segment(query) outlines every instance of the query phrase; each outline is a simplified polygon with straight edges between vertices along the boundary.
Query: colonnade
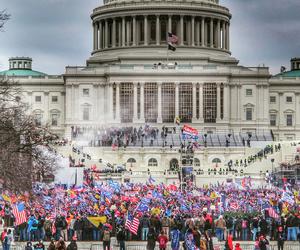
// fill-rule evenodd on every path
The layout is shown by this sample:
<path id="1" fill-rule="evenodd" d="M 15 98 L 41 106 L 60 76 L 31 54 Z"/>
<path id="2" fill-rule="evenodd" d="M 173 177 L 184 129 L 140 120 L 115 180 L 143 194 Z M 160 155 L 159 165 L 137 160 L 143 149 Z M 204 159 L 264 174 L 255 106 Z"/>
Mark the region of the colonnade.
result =
<path id="1" fill-rule="evenodd" d="M 205 87 L 205 83 L 201 82 L 193 82 L 191 91 L 192 99 L 192 104 L 190 108 L 192 112 L 191 120 L 187 122 L 200 123 L 207 122 L 207 115 L 205 115 L 206 109 L 205 97 L 209 91 Z M 145 86 L 146 82 L 133 82 L 133 105 L 130 110 L 126 111 L 130 113 L 132 110 L 132 120 L 129 122 L 138 123 L 145 123 L 146 119 L 145 118 Z M 216 106 L 216 112 L 214 116 L 215 122 L 225 121 L 229 121 L 229 94 L 229 84 L 216 83 L 216 94 L 215 98 Z M 155 122 L 159 123 L 166 122 L 174 122 L 178 116 L 180 119 L 180 109 L 182 104 L 179 97 L 180 93 L 180 83 L 175 81 L 174 86 L 175 99 L 173 103 L 175 113 L 174 120 L 170 121 L 164 121 L 162 111 L 164 105 L 163 94 L 163 82 L 156 82 L 157 104 L 153 105 L 157 110 L 157 119 Z M 122 83 L 118 82 L 108 84 L 109 100 L 109 109 L 113 117 L 113 122 L 118 123 L 122 121 L 121 113 L 121 108 L 127 108 L 120 104 L 120 87 Z"/>
<path id="2" fill-rule="evenodd" d="M 167 32 L 171 32 L 179 37 L 178 46 L 201 47 L 206 47 L 230 51 L 230 46 L 229 29 L 230 25 L 229 20 L 214 17 L 190 15 L 158 15 L 139 15 L 115 17 L 107 18 L 94 21 L 93 25 L 94 31 L 94 51 L 113 48 L 140 46 L 146 46 L 151 45 L 155 46 L 166 45 L 167 36 Z"/>

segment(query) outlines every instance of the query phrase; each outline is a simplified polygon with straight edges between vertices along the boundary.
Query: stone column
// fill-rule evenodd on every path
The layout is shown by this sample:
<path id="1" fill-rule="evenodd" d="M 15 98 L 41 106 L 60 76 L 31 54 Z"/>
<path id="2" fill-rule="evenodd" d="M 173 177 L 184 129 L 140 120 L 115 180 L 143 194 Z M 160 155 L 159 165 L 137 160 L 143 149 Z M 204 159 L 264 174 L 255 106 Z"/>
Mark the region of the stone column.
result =
<path id="1" fill-rule="evenodd" d="M 66 115 L 66 122 L 70 122 L 72 117 L 71 114 L 72 116 L 72 85 L 66 85 L 66 111 L 65 109 Z"/>
<path id="2" fill-rule="evenodd" d="M 175 117 L 174 121 L 178 116 L 179 118 L 179 84 L 180 84 L 179 82 L 175 82 Z"/>
<path id="3" fill-rule="evenodd" d="M 98 121 L 98 122 L 103 123 L 103 122 L 105 118 L 104 105 L 104 100 L 105 102 L 104 98 L 103 89 L 104 89 L 102 83 L 101 83 L 98 85 L 97 100 L 98 98 L 97 103 L 97 117 L 96 117 Z"/>
<path id="4" fill-rule="evenodd" d="M 80 119 L 79 115 L 80 109 L 78 102 L 74 102 L 73 104 L 74 106 L 74 115 L 73 117 L 78 120 Z M 75 84 L 77 85 L 74 85 L 74 94 L 75 98 L 72 100 L 79 100 L 80 96 L 79 98 L 79 84 Z"/>
<path id="5" fill-rule="evenodd" d="M 229 24 L 227 21 L 226 26 L 226 49 L 229 50 L 230 50 L 230 48 L 229 41 L 230 43 L 229 36 Z"/>
<path id="6" fill-rule="evenodd" d="M 112 46 L 113 48 L 116 47 L 116 20 L 117 19 L 113 18 L 112 31 Z"/>
<path id="7" fill-rule="evenodd" d="M 130 20 L 128 20 L 126 26 L 126 31 L 127 29 L 126 35 L 127 33 L 127 40 L 126 38 L 127 42 L 127 46 L 130 46 L 131 40 L 131 25 Z"/>
<path id="8" fill-rule="evenodd" d="M 98 90 L 99 86 L 98 83 L 94 83 L 93 86 L 94 90 L 93 88 L 94 97 L 96 98 L 95 101 L 95 102 L 92 108 L 92 116 L 94 121 L 97 121 L 100 113 L 98 102 L 99 104 L 100 100 L 100 99 L 98 95 Z"/>
<path id="9" fill-rule="evenodd" d="M 295 123 L 298 128 L 300 125 L 300 93 L 298 92 L 296 93 L 295 94 L 295 116 L 294 120 L 295 118 Z"/>
<path id="10" fill-rule="evenodd" d="M 50 122 L 50 118 L 51 118 L 49 114 L 49 92 L 47 91 L 44 92 L 45 102 L 45 113 L 44 120 L 47 124 L 48 122 L 49 120 Z"/>
<path id="11" fill-rule="evenodd" d="M 223 108 L 224 112 L 222 113 L 224 113 L 223 118 L 224 116 L 223 120 L 228 121 L 229 121 L 229 102 L 230 98 L 229 93 L 230 95 L 229 90 L 229 84 L 227 83 L 224 84 L 224 89 L 223 94 L 224 92 L 223 103 L 224 101 Z"/>
<path id="12" fill-rule="evenodd" d="M 108 30 L 108 19 L 105 19 L 105 48 L 108 48 L 108 38 L 109 37 Z"/>
<path id="13" fill-rule="evenodd" d="M 136 40 L 137 36 L 136 31 L 136 16 L 134 16 L 132 17 L 133 27 L 133 46 L 136 46 Z"/>
<path id="14" fill-rule="evenodd" d="M 220 49 L 221 47 L 221 32 L 220 21 L 218 18 L 217 25 L 217 46 L 216 47 Z"/>
<path id="15" fill-rule="evenodd" d="M 200 46 L 200 25 L 199 21 L 196 21 L 195 35 L 196 37 L 196 46 Z"/>
<path id="16" fill-rule="evenodd" d="M 93 46 L 94 50 L 97 50 L 98 48 L 98 24 L 97 22 L 93 24 L 94 30 L 94 42 Z"/>
<path id="17" fill-rule="evenodd" d="M 172 33 L 172 15 L 168 15 L 168 32 Z"/>
<path id="18" fill-rule="evenodd" d="M 158 15 L 156 15 L 156 45 L 160 45 L 160 16 Z"/>
<path id="19" fill-rule="evenodd" d="M 119 22 L 118 20 L 118 47 L 122 47 L 122 18 Z"/>
<path id="20" fill-rule="evenodd" d="M 205 19 L 203 16 L 201 19 L 201 46 L 204 47 L 205 45 Z"/>
<path id="21" fill-rule="evenodd" d="M 180 45 L 183 46 L 184 44 L 184 19 L 183 21 L 184 16 L 182 15 L 180 15 Z"/>
<path id="22" fill-rule="evenodd" d="M 225 21 L 222 21 L 222 49 L 226 49 L 225 43 L 226 45 L 225 38 L 226 40 L 225 36 L 226 38 L 225 34 L 226 30 L 225 25 Z"/>
<path id="23" fill-rule="evenodd" d="M 98 45 L 99 43 L 98 47 L 99 49 L 103 49 L 103 36 L 102 25 L 102 21 L 99 21 L 98 26 L 99 24 L 99 38 Z"/>
<path id="24" fill-rule="evenodd" d="M 283 92 L 279 92 L 279 110 L 278 114 L 279 118 L 278 116 L 279 125 L 280 127 L 284 127 L 285 125 L 284 109 L 284 105 L 285 105 Z"/>
<path id="25" fill-rule="evenodd" d="M 217 116 L 216 120 L 219 121 L 221 120 L 221 94 L 220 87 L 220 83 L 217 83 Z"/>
<path id="26" fill-rule="evenodd" d="M 204 122 L 204 118 L 203 114 L 204 110 L 204 104 L 203 91 L 204 83 L 201 82 L 199 85 L 199 122 L 202 123 Z"/>
<path id="27" fill-rule="evenodd" d="M 195 16 L 192 16 L 191 19 L 191 34 L 192 32 L 191 37 L 192 42 L 191 40 L 191 46 L 195 46 Z"/>
<path id="28" fill-rule="evenodd" d="M 115 118 L 116 122 L 116 123 L 120 123 L 120 83 L 118 82 L 116 82 L 116 120 Z"/>
<path id="29" fill-rule="evenodd" d="M 137 113 L 138 109 L 137 91 L 137 87 L 138 83 L 137 82 L 133 82 L 134 91 L 133 100 L 134 101 L 133 106 L 133 123 L 137 123 L 138 121 L 138 117 Z"/>
<path id="30" fill-rule="evenodd" d="M 125 47 L 125 17 L 122 17 L 122 47 Z"/>
<path id="31" fill-rule="evenodd" d="M 158 92 L 158 114 L 157 123 L 162 123 L 162 82 L 157 82 Z"/>
<path id="32" fill-rule="evenodd" d="M 144 82 L 140 82 L 140 117 L 139 122 L 141 123 L 145 123 L 144 107 L 144 101 L 145 103 L 144 96 L 144 84 L 145 84 Z"/>
<path id="33" fill-rule="evenodd" d="M 214 46 L 214 25 L 213 18 L 211 18 L 210 21 L 210 47 L 213 48 Z"/>
<path id="34" fill-rule="evenodd" d="M 197 82 L 193 82 L 192 85 L 193 83 L 192 94 L 192 99 L 193 97 L 192 103 L 193 107 L 192 112 L 192 121 L 193 123 L 197 121 L 197 95 L 196 97 L 197 93 Z"/>
<path id="35" fill-rule="evenodd" d="M 144 17 L 144 45 L 147 46 L 148 44 L 148 17 L 146 14 Z"/>

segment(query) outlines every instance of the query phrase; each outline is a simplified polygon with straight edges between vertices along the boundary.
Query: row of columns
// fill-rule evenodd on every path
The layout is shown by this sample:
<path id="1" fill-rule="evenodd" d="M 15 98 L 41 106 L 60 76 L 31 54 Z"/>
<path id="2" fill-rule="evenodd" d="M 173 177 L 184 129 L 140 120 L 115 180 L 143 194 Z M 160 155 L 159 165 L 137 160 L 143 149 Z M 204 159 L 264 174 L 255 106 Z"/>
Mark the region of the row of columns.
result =
<path id="1" fill-rule="evenodd" d="M 192 122 L 197 122 L 204 123 L 204 83 L 198 83 L 194 82 L 192 90 Z M 140 82 L 140 117 L 138 117 L 138 83 L 134 81 L 133 86 L 133 123 L 144 123 L 145 121 L 144 105 L 145 101 L 144 94 L 144 82 Z M 223 85 L 223 117 L 221 117 L 221 84 L 217 82 L 217 114 L 216 121 L 219 122 L 222 120 L 227 121 L 229 120 L 229 86 L 226 84 Z M 110 101 L 110 110 L 113 114 L 113 84 L 115 84 L 116 90 L 116 104 L 115 111 L 114 122 L 118 123 L 121 121 L 120 112 L 120 83 L 116 82 L 109 85 Z M 162 114 L 162 82 L 157 82 L 157 92 L 158 96 L 157 111 L 157 123 L 163 123 Z M 180 83 L 175 81 L 175 114 L 174 121 L 179 115 L 179 89 Z M 198 104 L 197 102 L 197 87 L 199 87 L 199 93 Z M 197 105 L 199 108 L 199 117 L 197 117 Z"/>
<path id="2" fill-rule="evenodd" d="M 143 45 L 145 46 L 149 45 L 149 41 L 151 29 L 149 29 L 149 19 L 148 15 L 145 15 L 137 20 L 137 16 L 124 17 L 116 17 L 108 19 L 105 19 L 94 22 L 94 50 L 128 46 L 136 46 L 140 44 L 138 38 L 141 38 L 142 31 L 140 29 L 140 24 L 137 28 L 137 23 L 143 21 L 144 25 L 143 29 L 144 29 Z M 207 17 L 190 16 L 190 20 L 187 21 L 187 28 L 184 27 L 184 21 L 186 16 L 180 14 L 179 24 L 176 29 L 175 34 L 179 30 L 178 34 L 176 34 L 179 38 L 179 45 L 182 46 L 186 45 L 191 46 L 196 46 L 216 48 L 230 51 L 229 26 L 229 21 Z M 156 45 L 161 45 L 161 28 L 160 15 L 156 15 L 155 33 Z M 172 32 L 172 24 L 173 20 L 171 15 L 167 15 L 167 32 Z M 184 38 L 185 31 L 186 32 L 187 44 L 185 43 Z M 119 38 L 118 45 L 117 42 L 117 33 Z M 111 43 L 109 43 L 109 38 L 111 35 Z M 111 25 L 111 30 L 109 27 L 109 22 Z M 131 20 L 125 20 L 129 18 Z"/>

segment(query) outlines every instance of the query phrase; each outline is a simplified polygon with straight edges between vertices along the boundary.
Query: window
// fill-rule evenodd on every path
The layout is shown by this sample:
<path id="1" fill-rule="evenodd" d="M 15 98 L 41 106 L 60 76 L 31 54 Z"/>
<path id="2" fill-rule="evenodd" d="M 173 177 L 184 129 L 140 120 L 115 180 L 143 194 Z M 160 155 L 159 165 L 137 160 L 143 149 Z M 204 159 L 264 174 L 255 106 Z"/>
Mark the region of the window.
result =
<path id="1" fill-rule="evenodd" d="M 157 167 L 158 165 L 158 163 L 156 159 L 155 158 L 151 158 L 150 160 L 149 158 L 148 165 L 150 167 Z"/>
<path id="2" fill-rule="evenodd" d="M 90 106 L 87 104 L 86 103 L 83 107 L 83 120 L 86 121 L 90 120 Z"/>
<path id="3" fill-rule="evenodd" d="M 83 96 L 88 97 L 89 95 L 89 89 L 83 89 Z"/>
<path id="4" fill-rule="evenodd" d="M 41 126 L 42 120 L 42 114 L 35 114 L 34 117 L 34 119 L 36 126 Z"/>
<path id="5" fill-rule="evenodd" d="M 204 121 L 207 123 L 214 123 L 216 122 L 217 112 L 217 85 L 214 83 L 206 83 L 205 82 L 203 91 L 204 111 Z"/>
<path id="6" fill-rule="evenodd" d="M 179 116 L 182 122 L 191 122 L 192 120 L 193 103 L 192 102 L 193 98 L 192 89 L 192 84 L 190 83 L 181 83 L 179 86 Z"/>
<path id="7" fill-rule="evenodd" d="M 270 96 L 270 103 L 276 103 L 276 96 Z"/>
<path id="8" fill-rule="evenodd" d="M 194 167 L 200 167 L 200 160 L 198 158 L 194 158 Z"/>
<path id="9" fill-rule="evenodd" d="M 57 103 L 58 101 L 58 96 L 52 96 L 52 103 Z"/>
<path id="10" fill-rule="evenodd" d="M 288 114 L 286 117 L 286 125 L 289 126 L 293 126 L 293 115 L 292 114 Z"/>
<path id="11" fill-rule="evenodd" d="M 172 171 L 178 171 L 179 169 L 179 163 L 177 159 L 172 159 L 170 162 L 169 170 L 170 169 Z"/>
<path id="12" fill-rule="evenodd" d="M 292 103 L 293 101 L 293 100 L 292 96 L 287 96 L 286 99 L 287 104 L 288 103 Z"/>
<path id="13" fill-rule="evenodd" d="M 41 102 L 41 96 L 35 96 L 35 102 Z"/>
<path id="14" fill-rule="evenodd" d="M 221 163 L 221 160 L 218 158 L 214 158 L 212 161 L 212 163 Z"/>
<path id="15" fill-rule="evenodd" d="M 276 126 L 276 122 L 277 118 L 276 114 L 271 114 L 270 117 L 270 126 Z"/>
<path id="16" fill-rule="evenodd" d="M 252 108 L 247 108 L 246 111 L 246 119 L 247 121 L 251 121 L 252 119 Z"/>
<path id="17" fill-rule="evenodd" d="M 136 164 L 136 160 L 133 158 L 129 158 L 127 161 L 127 166 L 132 167 L 134 167 Z"/>
<path id="18" fill-rule="evenodd" d="M 133 96 L 134 92 L 134 88 L 132 83 L 121 83 L 120 86 L 120 110 L 121 122 L 125 122 L 124 123 L 128 122 L 132 122 L 133 116 L 133 112 L 134 112 L 133 108 L 134 102 Z"/>
<path id="19" fill-rule="evenodd" d="M 162 116 L 163 122 L 174 122 L 175 114 L 175 87 L 173 83 L 164 83 L 161 88 L 162 88 L 162 99 L 161 97 L 162 105 Z"/>
<path id="20" fill-rule="evenodd" d="M 144 91 L 145 105 L 144 110 L 145 108 L 145 118 L 146 122 L 156 122 L 157 116 L 157 112 L 158 94 L 158 89 L 156 83 L 146 83 L 145 86 Z"/>
<path id="21" fill-rule="evenodd" d="M 51 117 L 51 125 L 54 126 L 58 126 L 58 114 L 52 114 Z"/>
<path id="22" fill-rule="evenodd" d="M 252 89 L 246 89 L 246 96 L 252 96 Z"/>

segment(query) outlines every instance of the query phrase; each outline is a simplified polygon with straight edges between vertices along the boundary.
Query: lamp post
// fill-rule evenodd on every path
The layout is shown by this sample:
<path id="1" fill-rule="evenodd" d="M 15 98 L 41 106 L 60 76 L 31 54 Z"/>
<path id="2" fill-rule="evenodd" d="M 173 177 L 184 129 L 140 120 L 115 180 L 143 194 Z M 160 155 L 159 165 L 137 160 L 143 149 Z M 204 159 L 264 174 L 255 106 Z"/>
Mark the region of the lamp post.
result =
<path id="1" fill-rule="evenodd" d="M 207 147 L 207 134 L 204 134 L 204 147 Z"/>

